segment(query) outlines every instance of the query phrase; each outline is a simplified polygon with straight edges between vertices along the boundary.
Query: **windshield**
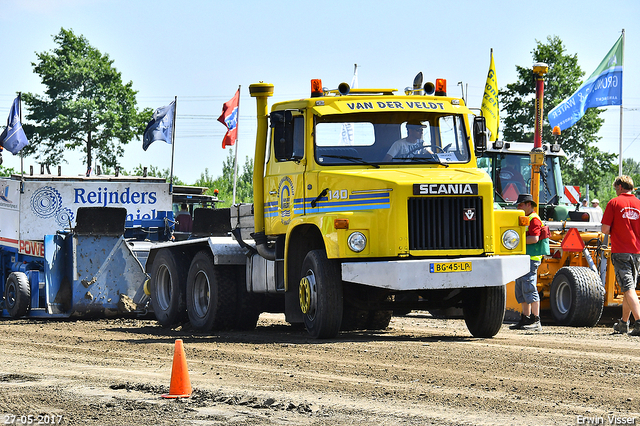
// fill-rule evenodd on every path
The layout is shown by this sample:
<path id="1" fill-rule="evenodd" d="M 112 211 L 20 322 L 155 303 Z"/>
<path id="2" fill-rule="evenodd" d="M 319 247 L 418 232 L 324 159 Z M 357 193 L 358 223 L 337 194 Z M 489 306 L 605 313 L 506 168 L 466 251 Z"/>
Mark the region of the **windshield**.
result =
<path id="1" fill-rule="evenodd" d="M 486 153 L 484 157 L 478 158 L 478 167 L 485 170 L 493 179 L 495 190 L 495 202 L 512 203 L 516 201 L 519 193 L 530 193 L 531 183 L 531 174 L 530 155 L 524 154 Z M 552 156 L 545 156 L 545 163 L 540 170 L 540 187 L 539 202 L 543 204 L 558 204 L 559 199 L 558 191 L 561 191 L 560 183 L 559 158 Z"/>
<path id="2" fill-rule="evenodd" d="M 470 160 L 469 145 L 462 115 L 428 114 L 417 115 L 392 113 L 378 114 L 335 115 L 316 117 L 314 133 L 315 137 L 315 157 L 318 164 L 325 165 L 341 165 L 359 163 L 365 163 L 374 165 L 385 164 L 414 163 L 434 164 L 465 163 Z"/>

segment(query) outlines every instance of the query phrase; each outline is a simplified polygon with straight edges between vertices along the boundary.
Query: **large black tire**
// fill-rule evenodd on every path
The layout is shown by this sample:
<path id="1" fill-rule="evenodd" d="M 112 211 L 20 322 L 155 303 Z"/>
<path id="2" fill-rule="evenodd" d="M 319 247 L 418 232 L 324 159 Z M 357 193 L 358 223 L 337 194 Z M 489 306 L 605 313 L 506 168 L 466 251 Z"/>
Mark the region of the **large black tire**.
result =
<path id="1" fill-rule="evenodd" d="M 167 249 L 163 249 L 158 252 L 153 261 L 150 272 L 151 279 L 149 285 L 151 305 L 157 320 L 163 327 L 168 327 L 185 321 L 187 316 L 186 311 L 185 294 L 188 263 L 188 259 L 182 253 Z"/>
<path id="2" fill-rule="evenodd" d="M 363 330 L 367 328 L 367 325 L 369 317 L 369 311 L 362 309 L 360 309 L 352 305 L 345 302 L 340 330 L 345 331 Z"/>
<path id="3" fill-rule="evenodd" d="M 414 293 L 401 293 L 393 296 L 394 300 L 397 302 L 418 302 L 419 298 L 418 294 Z M 412 309 L 408 308 L 397 308 L 393 310 L 393 316 L 405 316 L 411 313 Z"/>
<path id="4" fill-rule="evenodd" d="M 367 330 L 384 330 L 388 327 L 390 322 L 393 315 L 393 311 L 377 310 L 373 310 L 369 312 L 367 324 Z"/>
<path id="5" fill-rule="evenodd" d="M 306 328 L 312 338 L 333 338 L 338 335 L 342 321 L 343 311 L 343 296 L 340 265 L 337 261 L 328 259 L 324 250 L 313 250 L 308 252 L 303 262 L 299 287 L 300 304 Z"/>
<path id="6" fill-rule="evenodd" d="M 260 315 L 264 307 L 264 298 L 262 294 L 258 294 L 248 293 L 246 289 L 246 270 L 244 266 L 241 267 L 231 267 L 233 276 L 234 284 L 236 287 L 237 304 L 236 305 L 235 320 L 231 328 L 238 330 L 253 330 L 256 326 Z"/>
<path id="7" fill-rule="evenodd" d="M 227 329 L 234 324 L 236 311 L 236 288 L 234 281 L 233 267 L 215 266 L 209 249 L 198 252 L 194 257 L 188 272 L 186 299 L 188 316 L 192 327 L 197 330 L 203 331 Z"/>
<path id="8" fill-rule="evenodd" d="M 30 289 L 29 282 L 26 275 L 22 272 L 11 272 L 6 281 L 4 294 L 5 306 L 11 318 L 18 318 L 26 315 L 30 308 L 30 298 L 31 294 Z"/>
<path id="9" fill-rule="evenodd" d="M 556 274 L 551 285 L 550 303 L 552 315 L 556 323 L 562 325 L 592 327 L 597 324 L 602 314 L 604 303 L 604 290 L 599 276 L 588 267 L 562 267 Z"/>
<path id="10" fill-rule="evenodd" d="M 489 338 L 495 336 L 501 328 L 505 313 L 506 305 L 506 286 L 470 288 L 463 290 L 463 316 L 468 329 L 474 337 L 483 338 Z"/>

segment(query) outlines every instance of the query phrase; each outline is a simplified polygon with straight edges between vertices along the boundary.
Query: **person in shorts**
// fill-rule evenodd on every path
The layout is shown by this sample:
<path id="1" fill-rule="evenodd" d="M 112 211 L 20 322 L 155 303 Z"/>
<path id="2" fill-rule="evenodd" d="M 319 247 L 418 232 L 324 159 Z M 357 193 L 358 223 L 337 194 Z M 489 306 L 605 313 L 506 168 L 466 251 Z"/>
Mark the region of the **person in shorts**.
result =
<path id="1" fill-rule="evenodd" d="M 529 219 L 526 235 L 527 254 L 530 255 L 530 270 L 527 274 L 515 280 L 515 294 L 517 302 L 521 304 L 522 309 L 521 318 L 519 322 L 510 326 L 509 329 L 541 331 L 542 329 L 540 319 L 540 297 L 537 288 L 537 272 L 542 260 L 542 256 L 549 253 L 549 245 L 548 230 L 535 210 L 537 205 L 530 194 L 522 193 L 518 197 L 516 204 L 518 209 L 523 210 Z"/>
<path id="2" fill-rule="evenodd" d="M 622 316 L 619 322 L 615 323 L 613 328 L 615 333 L 625 334 L 629 333 L 629 319 L 632 312 L 635 322 L 633 328 L 629 334 L 640 337 L 640 305 L 636 291 L 636 286 L 640 264 L 640 202 L 633 193 L 634 185 L 632 178 L 623 174 L 615 179 L 614 186 L 617 196 L 608 202 L 602 218 L 602 232 L 611 236 L 611 258 L 614 268 L 617 282 L 623 294 L 623 301 Z"/>

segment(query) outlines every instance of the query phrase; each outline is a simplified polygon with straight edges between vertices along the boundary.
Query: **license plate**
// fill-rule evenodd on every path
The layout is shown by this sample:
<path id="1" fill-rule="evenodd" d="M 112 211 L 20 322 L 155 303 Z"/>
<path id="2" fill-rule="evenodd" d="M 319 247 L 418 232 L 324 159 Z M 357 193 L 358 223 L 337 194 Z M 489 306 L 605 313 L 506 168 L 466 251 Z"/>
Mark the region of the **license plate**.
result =
<path id="1" fill-rule="evenodd" d="M 430 272 L 435 273 L 462 272 L 470 272 L 472 269 L 472 262 L 448 262 L 446 263 L 434 263 L 430 264 Z"/>

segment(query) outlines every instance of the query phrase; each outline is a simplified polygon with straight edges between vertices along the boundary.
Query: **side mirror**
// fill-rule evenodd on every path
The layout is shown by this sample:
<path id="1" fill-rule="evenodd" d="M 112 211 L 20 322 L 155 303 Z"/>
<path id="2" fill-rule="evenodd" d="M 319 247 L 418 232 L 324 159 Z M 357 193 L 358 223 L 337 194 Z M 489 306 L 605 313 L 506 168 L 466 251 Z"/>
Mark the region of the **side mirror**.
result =
<path id="1" fill-rule="evenodd" d="M 294 138 L 292 112 L 286 110 L 284 111 L 275 111 L 270 114 L 271 126 L 273 129 L 273 142 L 275 156 L 278 161 L 286 161 L 291 159 L 293 152 L 293 146 Z"/>
<path id="2" fill-rule="evenodd" d="M 487 148 L 487 141 L 488 139 L 487 134 L 486 121 L 485 117 L 479 116 L 475 116 L 473 123 L 473 133 L 474 143 L 475 149 L 477 153 L 483 153 Z"/>

